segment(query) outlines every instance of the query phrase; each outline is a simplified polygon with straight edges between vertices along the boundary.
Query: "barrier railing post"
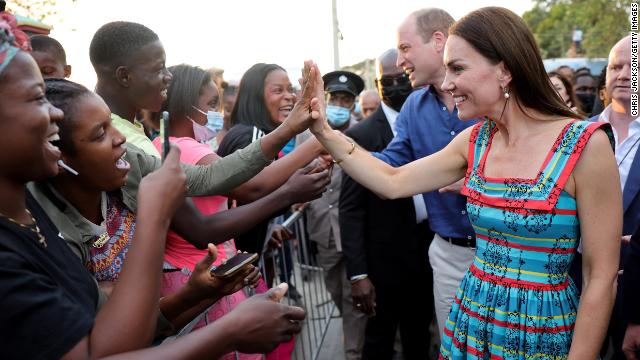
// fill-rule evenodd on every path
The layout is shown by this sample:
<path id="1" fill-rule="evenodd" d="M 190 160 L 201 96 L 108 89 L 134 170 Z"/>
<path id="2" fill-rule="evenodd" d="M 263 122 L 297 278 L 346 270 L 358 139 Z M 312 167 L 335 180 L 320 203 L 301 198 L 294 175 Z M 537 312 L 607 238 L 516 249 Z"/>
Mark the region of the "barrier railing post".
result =
<path id="1" fill-rule="evenodd" d="M 298 241 L 298 247 L 285 244 L 275 251 L 268 251 L 266 244 L 259 262 L 263 275 L 267 278 L 266 263 L 273 264 L 273 278 L 283 279 L 291 286 L 296 288 L 301 296 L 300 302 L 307 312 L 307 318 L 303 324 L 301 333 L 296 338 L 292 358 L 304 360 L 317 359 L 328 330 L 335 307 L 327 291 L 324 281 L 324 270 L 313 263 L 305 227 L 303 215 L 306 207 L 303 205 L 280 224 L 293 231 Z M 286 299 L 291 306 L 293 296 L 289 293 Z M 271 288 L 274 284 L 268 284 Z M 303 280 L 298 282 L 298 278 Z"/>

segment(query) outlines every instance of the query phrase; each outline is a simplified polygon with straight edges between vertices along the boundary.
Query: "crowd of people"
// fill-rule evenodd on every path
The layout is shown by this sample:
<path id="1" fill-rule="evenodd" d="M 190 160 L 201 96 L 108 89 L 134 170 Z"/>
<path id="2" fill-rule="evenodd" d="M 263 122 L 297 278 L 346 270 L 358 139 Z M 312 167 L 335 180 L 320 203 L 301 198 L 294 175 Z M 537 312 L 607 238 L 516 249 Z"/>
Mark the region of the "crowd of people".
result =
<path id="1" fill-rule="evenodd" d="M 433 339 L 440 339 L 439 359 L 636 359 L 640 351 L 640 313 L 636 301 L 640 282 L 640 196 L 640 121 L 631 115 L 631 37 L 625 37 L 611 47 L 608 63 L 597 80 L 588 69 L 559 68 L 547 73 L 532 33 L 521 18 L 503 7 L 480 8 L 455 21 L 446 11 L 432 7 L 410 13 L 397 28 L 397 47 L 383 52 L 376 60 L 375 89 L 366 89 L 361 77 L 347 70 L 322 73 L 313 61 L 305 61 L 298 89 L 282 66 L 258 62 L 245 72 L 238 85 L 223 81 L 219 69 L 205 70 L 189 64 L 165 66 L 165 50 L 158 35 L 142 24 L 120 21 L 104 24 L 94 35 L 88 50 L 98 80 L 94 91 L 68 79 L 72 71 L 61 43 L 48 36 L 23 34 L 10 13 L 0 12 L 0 120 L 0 232 L 0 337 L 4 340 L 3 359 L 165 358 L 176 359 L 289 359 L 307 315 L 303 307 L 281 304 L 282 297 L 300 298 L 293 284 L 275 285 L 275 266 L 291 271 L 292 232 L 281 221 L 292 209 L 305 209 L 306 228 L 327 288 L 342 317 L 345 359 L 393 359 L 398 351 L 404 359 L 430 359 Z M 260 269 L 251 263 L 225 277 L 213 272 L 242 251 L 262 255 L 278 247 L 286 255 Z"/>

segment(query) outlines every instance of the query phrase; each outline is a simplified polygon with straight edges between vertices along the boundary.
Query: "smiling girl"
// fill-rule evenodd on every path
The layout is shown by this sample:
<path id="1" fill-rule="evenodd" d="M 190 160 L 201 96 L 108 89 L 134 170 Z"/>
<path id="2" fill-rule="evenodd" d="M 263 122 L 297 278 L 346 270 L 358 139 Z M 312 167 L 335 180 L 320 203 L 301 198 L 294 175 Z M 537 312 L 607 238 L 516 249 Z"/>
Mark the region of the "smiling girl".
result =
<path id="1" fill-rule="evenodd" d="M 258 63 L 252 66 L 243 76 L 240 83 L 235 104 L 231 114 L 231 128 L 221 143 L 218 149 L 218 155 L 223 157 L 231 154 L 270 133 L 280 125 L 287 117 L 291 111 L 297 99 L 286 71 L 281 67 L 275 64 Z M 236 238 L 236 242 L 239 248 L 245 251 L 261 253 L 267 234 L 269 226 L 269 222 L 263 222 L 245 234 Z M 275 163 L 290 161 L 288 156 Z M 307 158 L 307 162 L 311 161 L 317 155 Z M 245 199 L 238 199 L 240 203 L 245 203 Z M 300 151 L 296 150 L 292 155 Z"/>
<path id="2" fill-rule="evenodd" d="M 184 64 L 170 67 L 169 71 L 173 74 L 173 80 L 169 88 L 166 109 L 170 115 L 170 141 L 181 149 L 181 161 L 186 164 L 197 165 L 208 165 L 220 159 L 205 142 L 214 134 L 205 127 L 207 123 L 207 113 L 217 108 L 220 100 L 220 95 L 208 72 L 196 67 Z M 196 248 L 186 240 L 174 232 L 169 232 L 165 254 L 165 274 L 163 274 L 163 295 L 173 294 L 186 280 L 204 251 Z M 242 290 L 227 296 L 210 308 L 196 328 L 219 318 L 230 311 L 248 297 Z M 228 211 L 228 198 L 224 196 L 210 196 L 191 199 L 204 216 Z M 218 258 L 213 265 L 218 265 L 236 253 L 236 247 L 233 238 L 217 244 Z M 291 205 L 290 186 L 286 185 L 274 192 L 283 195 L 278 198 L 280 204 L 277 211 Z M 261 220 L 267 217 L 274 211 L 273 207 L 260 205 L 260 200 L 244 206 L 260 206 L 262 211 L 254 219 Z M 229 195 L 238 198 L 242 198 L 251 191 L 243 184 L 230 192 Z M 223 359 L 255 359 L 257 355 L 237 354 L 227 354 Z M 299 182 L 308 176 L 294 173 L 289 184 Z M 310 194 L 322 189 L 327 183 L 318 183 L 323 187 L 306 186 Z M 152 141 L 159 151 L 162 146 L 159 138 Z M 298 197 L 296 202 L 304 201 L 304 197 Z M 261 173 L 258 178 L 265 176 Z"/>

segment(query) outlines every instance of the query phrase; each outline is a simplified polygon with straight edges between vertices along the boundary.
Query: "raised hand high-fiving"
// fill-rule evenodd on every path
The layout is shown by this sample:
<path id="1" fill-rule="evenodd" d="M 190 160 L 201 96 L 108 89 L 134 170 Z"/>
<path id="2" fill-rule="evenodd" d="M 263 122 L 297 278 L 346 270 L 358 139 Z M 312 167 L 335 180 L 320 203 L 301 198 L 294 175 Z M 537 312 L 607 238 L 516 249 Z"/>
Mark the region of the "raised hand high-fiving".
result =
<path id="1" fill-rule="evenodd" d="M 296 135 L 309 128 L 312 123 L 320 117 L 320 107 L 319 103 L 322 101 L 323 93 L 318 94 L 316 90 L 318 77 L 322 83 L 322 78 L 318 76 L 318 68 L 312 60 L 306 60 L 302 72 L 303 77 L 300 81 L 302 92 L 300 99 L 295 103 L 291 112 L 282 125 L 291 129 Z"/>
<path id="2" fill-rule="evenodd" d="M 313 70 L 308 73 L 310 78 L 306 85 L 314 100 L 312 107 L 312 118 L 313 122 L 309 127 L 310 131 L 315 134 L 316 134 L 325 130 L 332 130 L 326 119 L 326 106 L 324 92 L 324 82 L 320 71 L 315 63 L 312 63 L 308 65 Z"/>

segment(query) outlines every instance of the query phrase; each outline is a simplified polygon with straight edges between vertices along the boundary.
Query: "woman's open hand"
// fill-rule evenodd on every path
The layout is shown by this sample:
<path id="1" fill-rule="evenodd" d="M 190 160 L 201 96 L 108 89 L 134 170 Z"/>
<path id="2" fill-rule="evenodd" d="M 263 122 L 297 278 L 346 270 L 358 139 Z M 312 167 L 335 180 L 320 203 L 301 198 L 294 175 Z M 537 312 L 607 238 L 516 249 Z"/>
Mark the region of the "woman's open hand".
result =
<path id="1" fill-rule="evenodd" d="M 319 78 L 321 88 L 322 86 L 322 78 L 318 75 L 319 71 L 313 60 L 306 60 L 302 72 L 302 79 L 299 80 L 302 91 L 300 99 L 295 104 L 291 112 L 282 124 L 291 130 L 294 134 L 298 134 L 306 130 L 311 125 L 321 117 L 321 105 L 323 102 L 323 93 L 317 91 L 318 84 L 317 83 Z"/>

